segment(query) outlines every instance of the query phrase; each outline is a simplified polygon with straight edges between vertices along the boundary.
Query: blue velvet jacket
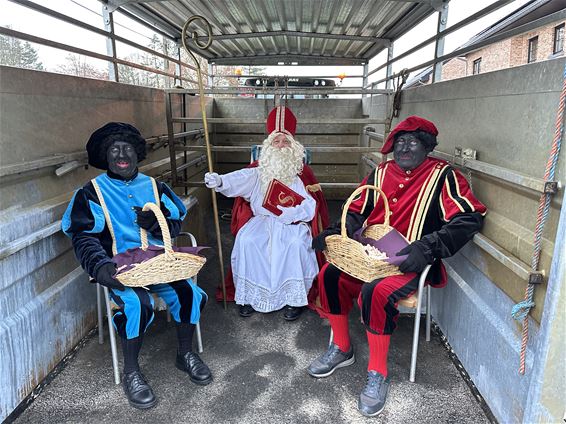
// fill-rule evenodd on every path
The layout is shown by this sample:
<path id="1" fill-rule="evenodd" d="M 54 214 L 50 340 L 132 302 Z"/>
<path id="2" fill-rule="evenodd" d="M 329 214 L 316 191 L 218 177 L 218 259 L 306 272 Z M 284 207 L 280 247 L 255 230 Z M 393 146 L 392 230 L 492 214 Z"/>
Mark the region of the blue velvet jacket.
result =
<path id="1" fill-rule="evenodd" d="M 76 191 L 65 212 L 62 221 L 62 228 L 65 234 L 71 238 L 75 253 L 84 270 L 92 277 L 102 265 L 110 262 L 113 255 L 112 240 L 98 196 L 91 180 L 85 185 Z M 140 246 L 140 228 L 135 221 L 136 217 L 134 206 L 143 207 L 146 202 L 156 202 L 151 177 L 138 173 L 130 180 L 126 181 L 115 175 L 102 174 L 96 178 L 108 209 L 116 240 L 117 253 L 123 252 L 127 249 Z M 172 238 L 177 237 L 187 210 L 182 202 L 166 184 L 156 181 L 157 193 L 161 210 L 166 218 Z M 157 224 L 148 231 L 149 244 L 163 245 L 160 227 Z"/>

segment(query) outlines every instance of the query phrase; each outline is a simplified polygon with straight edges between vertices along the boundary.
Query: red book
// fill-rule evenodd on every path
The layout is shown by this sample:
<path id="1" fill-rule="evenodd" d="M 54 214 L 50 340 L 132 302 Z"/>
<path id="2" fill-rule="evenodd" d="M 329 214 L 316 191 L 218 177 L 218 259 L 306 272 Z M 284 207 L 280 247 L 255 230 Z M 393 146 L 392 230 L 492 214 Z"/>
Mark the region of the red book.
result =
<path id="1" fill-rule="evenodd" d="M 300 195 L 287 186 L 276 179 L 273 179 L 270 184 L 264 198 L 262 206 L 271 212 L 278 216 L 283 212 L 276 207 L 279 205 L 283 207 L 293 207 L 299 205 L 304 199 L 304 197 Z"/>

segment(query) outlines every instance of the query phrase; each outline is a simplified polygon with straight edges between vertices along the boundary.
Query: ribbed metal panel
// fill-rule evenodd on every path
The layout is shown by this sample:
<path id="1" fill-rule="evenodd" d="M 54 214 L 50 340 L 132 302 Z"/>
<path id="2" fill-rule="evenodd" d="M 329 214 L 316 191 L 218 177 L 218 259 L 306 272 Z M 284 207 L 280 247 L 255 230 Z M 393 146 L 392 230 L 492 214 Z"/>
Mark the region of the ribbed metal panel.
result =
<path id="1" fill-rule="evenodd" d="M 147 2 L 123 1 L 115 3 L 124 9 L 178 39 L 183 25 L 187 18 L 193 15 L 203 15 L 211 24 L 216 37 L 210 48 L 202 54 L 209 60 L 218 63 L 263 64 L 281 61 L 295 61 L 301 64 L 316 64 L 331 63 L 354 64 L 366 62 L 387 46 L 389 42 L 411 29 L 419 22 L 434 12 L 431 2 L 388 0 L 241 0 L 176 0 Z M 367 37 L 353 39 L 348 36 Z"/>

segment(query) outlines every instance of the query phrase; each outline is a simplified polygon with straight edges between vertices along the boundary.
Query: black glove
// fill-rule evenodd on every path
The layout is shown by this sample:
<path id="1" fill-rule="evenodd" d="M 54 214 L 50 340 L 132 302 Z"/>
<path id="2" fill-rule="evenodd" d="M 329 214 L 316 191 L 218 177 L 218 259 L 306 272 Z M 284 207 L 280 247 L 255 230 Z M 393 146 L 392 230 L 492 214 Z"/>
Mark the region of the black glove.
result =
<path id="1" fill-rule="evenodd" d="M 120 290 L 124 290 L 125 286 L 113 276 L 116 274 L 116 265 L 111 262 L 103 265 L 96 271 L 96 275 L 94 277 L 96 282 L 102 285 L 112 289 Z"/>
<path id="2" fill-rule="evenodd" d="M 337 228 L 331 227 L 321 232 L 320 234 L 313 238 L 312 243 L 312 248 L 315 250 L 321 251 L 325 250 L 327 246 L 326 243 L 326 237 L 331 235 L 340 234 L 340 228 Z"/>
<path id="3" fill-rule="evenodd" d="M 403 273 L 409 273 L 413 272 L 417 273 L 421 273 L 427 265 L 433 263 L 433 258 L 425 252 L 427 248 L 417 241 L 412 243 L 400 251 L 396 253 L 397 256 L 408 255 L 408 256 L 399 266 L 399 270 Z"/>
<path id="4" fill-rule="evenodd" d="M 157 219 L 152 211 L 143 211 L 141 207 L 134 207 L 137 216 L 136 221 L 139 226 L 144 229 L 150 232 L 157 228 L 158 224 Z"/>

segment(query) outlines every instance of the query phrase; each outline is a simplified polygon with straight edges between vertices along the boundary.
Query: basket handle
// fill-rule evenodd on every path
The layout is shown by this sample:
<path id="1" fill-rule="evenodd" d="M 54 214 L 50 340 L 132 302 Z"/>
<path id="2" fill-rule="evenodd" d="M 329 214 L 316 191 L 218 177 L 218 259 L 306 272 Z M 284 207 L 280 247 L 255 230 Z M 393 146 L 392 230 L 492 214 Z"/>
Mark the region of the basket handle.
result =
<path id="1" fill-rule="evenodd" d="M 151 210 L 155 215 L 159 224 L 161 231 L 165 249 L 165 253 L 171 255 L 173 254 L 172 243 L 170 233 L 167 224 L 166 219 L 159 207 L 155 203 L 149 202 L 144 205 L 142 210 L 145 211 Z M 143 228 L 140 227 L 141 248 L 146 251 L 148 247 L 148 242 L 147 231 Z"/>
<path id="2" fill-rule="evenodd" d="M 356 196 L 366 189 L 370 189 L 376 191 L 383 199 L 385 211 L 384 225 L 388 227 L 389 223 L 390 211 L 387 198 L 385 194 L 381 189 L 374 185 L 364 185 L 357 188 L 349 197 L 346 201 L 342 211 L 341 222 L 341 234 L 342 238 L 347 238 L 346 225 L 346 218 L 348 210 L 350 205 L 353 201 Z"/>

